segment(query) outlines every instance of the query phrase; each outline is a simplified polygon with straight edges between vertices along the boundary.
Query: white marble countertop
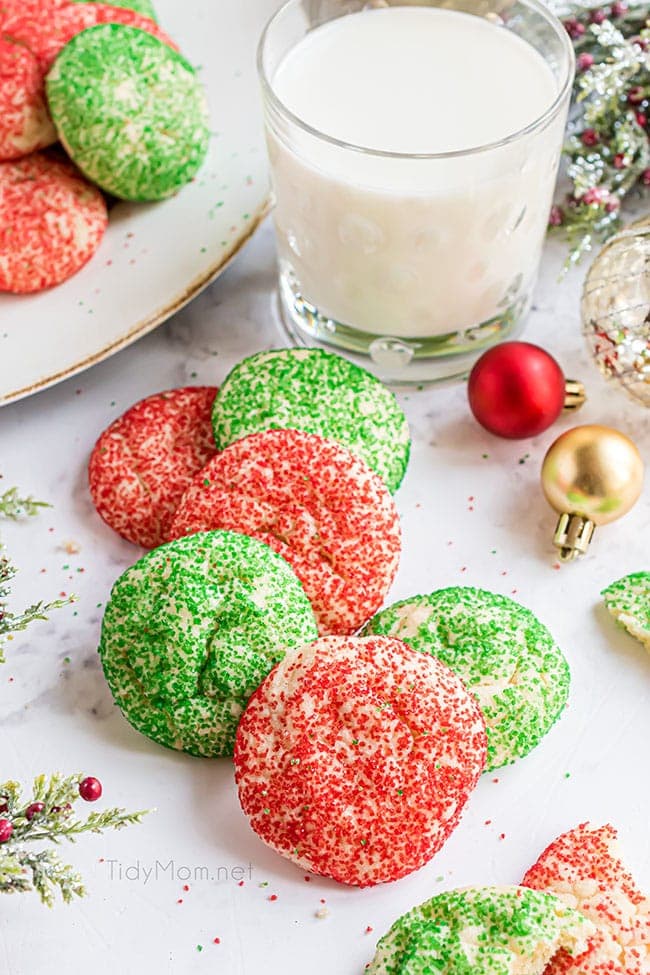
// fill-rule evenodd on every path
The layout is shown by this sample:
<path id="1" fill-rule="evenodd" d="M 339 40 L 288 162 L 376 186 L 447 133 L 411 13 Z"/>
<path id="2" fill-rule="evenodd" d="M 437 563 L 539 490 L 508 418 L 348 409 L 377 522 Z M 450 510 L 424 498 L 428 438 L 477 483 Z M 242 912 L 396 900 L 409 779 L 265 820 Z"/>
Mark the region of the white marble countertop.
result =
<path id="1" fill-rule="evenodd" d="M 516 596 L 549 624 L 571 662 L 573 680 L 569 709 L 542 744 L 523 762 L 482 779 L 453 838 L 426 868 L 395 884 L 358 892 L 304 874 L 261 845 L 239 811 L 229 760 L 204 761 L 164 750 L 134 732 L 113 705 L 95 653 L 103 607 L 115 577 L 141 553 L 107 529 L 94 513 L 86 487 L 86 461 L 97 434 L 130 404 L 152 392 L 187 383 L 219 383 L 236 359 L 282 341 L 273 305 L 273 240 L 267 226 L 219 281 L 164 326 L 110 360 L 61 385 L 0 411 L 0 468 L 5 486 L 15 485 L 53 503 L 53 508 L 27 523 L 2 525 L 2 536 L 18 568 L 14 605 L 73 591 L 79 600 L 11 642 L 0 675 L 1 778 L 27 780 L 40 771 L 84 771 L 102 779 L 105 795 L 97 806 L 157 807 L 140 827 L 87 838 L 61 852 L 85 874 L 89 897 L 48 912 L 31 894 L 2 899 L 0 914 L 0 971 L 5 975 L 220 972 L 226 974 L 361 975 L 379 937 L 400 913 L 444 888 L 472 884 L 514 883 L 555 835 L 583 821 L 614 823 L 620 830 L 624 852 L 639 881 L 650 887 L 650 861 L 648 748 L 650 741 L 650 658 L 607 617 L 598 595 L 603 586 L 627 572 L 647 568 L 650 487 L 630 516 L 598 533 L 583 563 L 558 568 L 550 542 L 555 520 L 539 489 L 539 465 L 545 449 L 571 418 L 532 442 L 503 442 L 484 433 L 470 418 L 462 384 L 401 395 L 415 438 L 412 461 L 398 499 L 405 534 L 402 564 L 389 600 L 445 585 L 470 583 Z M 525 334 L 554 352 L 569 374 L 586 380 L 590 398 L 578 422 L 604 422 L 629 433 L 650 462 L 650 415 L 605 384 L 587 358 L 577 319 L 581 271 L 557 284 L 563 248 L 554 244 L 547 249 L 536 305 Z M 78 555 L 65 553 L 68 540 L 79 545 Z M 324 905 L 329 916 L 315 917 Z"/>

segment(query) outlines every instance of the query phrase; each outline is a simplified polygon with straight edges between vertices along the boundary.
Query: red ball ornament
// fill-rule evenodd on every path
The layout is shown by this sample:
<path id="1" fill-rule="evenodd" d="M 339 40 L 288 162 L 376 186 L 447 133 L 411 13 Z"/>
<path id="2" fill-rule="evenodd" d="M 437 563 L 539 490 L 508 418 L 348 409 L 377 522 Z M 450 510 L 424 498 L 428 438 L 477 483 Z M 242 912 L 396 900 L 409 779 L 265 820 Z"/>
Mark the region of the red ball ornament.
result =
<path id="1" fill-rule="evenodd" d="M 485 352 L 474 366 L 469 377 L 468 394 L 471 409 L 478 422 L 489 431 L 504 438 L 515 439 L 532 437 L 544 431 L 556 421 L 564 406 L 567 393 L 564 374 L 553 357 L 540 347 L 529 343 L 512 341 L 500 344 Z"/>
<path id="2" fill-rule="evenodd" d="M 7 819 L 0 819 L 0 844 L 7 842 L 10 839 L 13 832 L 13 826 L 11 821 Z"/>
<path id="3" fill-rule="evenodd" d="M 95 801 L 101 797 L 102 793 L 102 786 L 99 780 L 94 777 L 85 777 L 79 784 L 79 793 L 82 799 L 90 802 Z"/>

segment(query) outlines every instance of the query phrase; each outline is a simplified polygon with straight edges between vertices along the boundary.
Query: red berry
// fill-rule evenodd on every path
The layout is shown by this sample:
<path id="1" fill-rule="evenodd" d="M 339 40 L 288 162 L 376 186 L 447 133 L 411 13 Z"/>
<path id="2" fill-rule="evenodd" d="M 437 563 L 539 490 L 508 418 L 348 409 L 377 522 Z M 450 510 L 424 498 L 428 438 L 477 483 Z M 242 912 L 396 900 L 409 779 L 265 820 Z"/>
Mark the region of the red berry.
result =
<path id="1" fill-rule="evenodd" d="M 562 225 L 564 220 L 564 213 L 561 207 L 557 205 L 553 205 L 551 209 L 549 219 L 549 224 L 556 227 Z"/>
<path id="2" fill-rule="evenodd" d="M 0 813 L 5 813 L 8 809 L 8 801 L 4 798 L 0 800 Z"/>
<path id="3" fill-rule="evenodd" d="M 577 39 L 584 35 L 586 29 L 585 25 L 581 23 L 575 18 L 570 18 L 564 21 L 564 26 L 572 39 Z"/>
<path id="4" fill-rule="evenodd" d="M 648 41 L 640 36 L 635 36 L 637 37 L 632 38 L 632 43 L 640 48 L 644 51 L 648 49 Z"/>
<path id="5" fill-rule="evenodd" d="M 0 819 L 0 843 L 6 843 L 10 838 L 13 832 L 13 825 L 11 821 L 7 819 Z"/>
<path id="6" fill-rule="evenodd" d="M 613 213 L 619 210 L 620 206 L 620 202 L 616 196 L 610 196 L 606 203 L 605 209 L 609 213 Z"/>
<path id="7" fill-rule="evenodd" d="M 599 136 L 595 129 L 589 128 L 584 130 L 581 136 L 581 140 L 585 146 L 590 147 L 597 145 L 600 141 Z"/>
<path id="8" fill-rule="evenodd" d="M 625 155 L 622 153 L 618 153 L 614 156 L 613 161 L 614 167 L 618 169 L 623 169 L 627 167 L 627 161 Z"/>
<path id="9" fill-rule="evenodd" d="M 102 793 L 102 786 L 100 781 L 94 777 L 87 777 L 79 783 L 79 793 L 82 799 L 91 802 L 95 801 L 101 797 Z"/>
<path id="10" fill-rule="evenodd" d="M 52 814 L 57 814 L 61 813 L 65 815 L 68 815 L 72 808 L 71 803 L 66 803 L 62 806 L 57 806 L 59 805 L 52 806 L 50 810 Z"/>
<path id="11" fill-rule="evenodd" d="M 642 183 L 646 186 L 650 186 L 650 167 L 649 169 L 644 170 L 641 176 Z"/>
<path id="12" fill-rule="evenodd" d="M 628 103 L 632 105 L 637 105 L 643 102 L 645 97 L 644 87 L 636 85 L 629 90 L 627 98 Z"/>
<path id="13" fill-rule="evenodd" d="M 594 187 L 587 190 L 582 197 L 582 202 L 588 205 L 596 204 L 599 205 L 603 202 L 603 192 L 598 188 Z"/>
<path id="14" fill-rule="evenodd" d="M 622 17 L 628 10 L 628 5 L 622 0 L 615 0 L 611 7 L 611 16 L 614 18 Z"/>
<path id="15" fill-rule="evenodd" d="M 583 71 L 587 70 L 593 66 L 595 60 L 592 54 L 587 52 L 583 52 L 578 56 L 577 63 L 578 70 Z"/>
<path id="16" fill-rule="evenodd" d="M 595 9 L 590 12 L 589 18 L 591 23 L 596 24 L 601 24 L 605 21 L 607 16 L 605 10 L 601 9 Z"/>
<path id="17" fill-rule="evenodd" d="M 34 802 L 28 806 L 25 812 L 25 816 L 28 821 L 32 820 L 34 816 L 40 813 L 44 810 L 45 806 L 43 802 Z"/>
<path id="18" fill-rule="evenodd" d="M 566 395 L 564 375 L 554 358 L 540 347 L 524 342 L 505 342 L 487 351 L 475 364 L 469 377 L 468 394 L 470 407 L 477 421 L 492 433 L 505 438 L 516 439 L 536 436 L 552 425 L 562 410 Z"/>
<path id="19" fill-rule="evenodd" d="M 637 112 L 635 116 L 637 122 L 640 127 L 645 128 L 647 121 L 647 116 L 641 112 Z"/>

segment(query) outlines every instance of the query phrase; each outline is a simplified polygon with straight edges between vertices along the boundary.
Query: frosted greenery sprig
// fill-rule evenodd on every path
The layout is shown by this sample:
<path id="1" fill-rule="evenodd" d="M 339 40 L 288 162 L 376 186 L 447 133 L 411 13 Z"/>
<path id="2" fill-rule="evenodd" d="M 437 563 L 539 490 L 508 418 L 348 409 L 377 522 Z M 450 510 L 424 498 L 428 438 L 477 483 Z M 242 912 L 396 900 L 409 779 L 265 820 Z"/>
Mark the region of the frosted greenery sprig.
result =
<path id="1" fill-rule="evenodd" d="M 635 187 L 644 191 L 650 184 L 650 9 L 647 4 L 630 7 L 620 0 L 616 0 L 608 7 L 582 8 L 563 22 L 573 40 L 577 57 L 577 72 L 574 96 L 581 113 L 570 127 L 565 149 L 568 162 L 567 173 L 572 185 L 562 204 L 553 207 L 550 224 L 564 232 L 569 244 L 568 266 L 575 263 L 598 242 L 606 239 L 619 228 L 622 202 Z"/>
<path id="2" fill-rule="evenodd" d="M 46 502 L 39 501 L 30 496 L 24 498 L 20 496 L 16 487 L 13 487 L 6 490 L 0 497 L 0 514 L 8 519 L 17 520 L 38 514 L 41 509 L 52 507 Z"/>
<path id="3" fill-rule="evenodd" d="M 48 613 L 74 601 L 74 597 L 61 598 L 48 602 L 41 600 L 29 606 L 17 615 L 8 609 L 7 600 L 11 591 L 10 582 L 16 573 L 16 569 L 7 557 L 1 554 L 3 548 L 0 544 L 0 663 L 5 662 L 3 646 L 7 640 L 11 640 L 16 632 L 24 631 L 32 622 L 39 620 L 44 621 L 48 619 Z M 41 509 L 51 507 L 48 503 L 35 500 L 32 496 L 21 497 L 16 487 L 6 490 L 0 497 L 0 515 L 11 520 L 16 520 L 37 515 Z"/>
<path id="4" fill-rule="evenodd" d="M 68 903 L 75 897 L 82 897 L 86 893 L 82 878 L 72 866 L 64 863 L 52 847 L 34 851 L 30 844 L 41 842 L 59 844 L 63 839 L 73 843 L 78 835 L 89 832 L 100 833 L 108 829 L 120 829 L 126 826 L 140 823 L 148 810 L 129 813 L 119 808 L 111 808 L 98 812 L 91 812 L 84 821 L 75 816 L 74 807 L 89 782 L 95 784 L 101 795 L 101 787 L 96 779 L 88 779 L 79 774 L 65 777 L 57 773 L 48 777 L 39 774 L 34 780 L 30 796 L 25 798 L 19 783 L 10 781 L 0 784 L 0 893 L 19 893 L 35 891 L 46 906 L 53 906 L 58 891 L 64 902 Z"/>

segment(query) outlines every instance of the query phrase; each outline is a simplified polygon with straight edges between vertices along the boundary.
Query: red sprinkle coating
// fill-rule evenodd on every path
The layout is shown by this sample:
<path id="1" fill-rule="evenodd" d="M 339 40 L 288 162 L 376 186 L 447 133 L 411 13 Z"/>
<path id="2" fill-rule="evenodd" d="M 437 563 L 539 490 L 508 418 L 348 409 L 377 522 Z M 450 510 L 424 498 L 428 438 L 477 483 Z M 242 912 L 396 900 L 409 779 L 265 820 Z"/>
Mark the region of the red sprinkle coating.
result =
<path id="1" fill-rule="evenodd" d="M 329 636 L 287 654 L 251 698 L 237 731 L 234 760 L 241 805 L 253 828 L 266 843 L 301 867 L 344 883 L 365 886 L 395 880 L 422 866 L 438 851 L 457 824 L 463 808 L 485 765 L 486 739 L 482 713 L 459 679 L 445 666 L 428 654 L 417 653 L 395 638 L 375 636 L 363 638 Z"/>
<path id="2" fill-rule="evenodd" d="M 45 96 L 43 74 L 33 53 L 25 47 L 0 37 L 0 161 L 15 159 L 52 144 L 58 138 L 48 113 Z"/>
<path id="3" fill-rule="evenodd" d="M 29 4 L 26 9 L 16 9 L 3 17 L 3 31 L 7 37 L 28 46 L 37 58 L 42 70 L 46 74 L 62 48 L 76 35 L 86 29 L 100 24 L 115 23 L 147 31 L 177 51 L 177 46 L 165 32 L 151 19 L 129 8 L 114 7 L 103 3 L 90 2 L 65 4 L 47 3 L 41 6 Z"/>
<path id="4" fill-rule="evenodd" d="M 38 291 L 60 283 L 78 271 L 94 254 L 103 236 L 107 223 L 107 212 L 105 202 L 100 192 L 85 180 L 71 164 L 55 160 L 38 152 L 19 160 L 0 163 L 0 291 L 23 293 Z"/>
<path id="5" fill-rule="evenodd" d="M 617 831 L 610 825 L 594 828 L 585 823 L 555 839 L 524 877 L 523 886 L 554 893 L 579 910 L 598 926 L 598 932 L 585 953 L 574 958 L 562 949 L 546 969 L 545 975 L 647 975 L 650 971 L 650 901 L 641 892 L 616 851 Z"/>
<path id="6" fill-rule="evenodd" d="M 215 453 L 211 422 L 211 408 L 217 392 L 216 387 L 185 387 L 155 394 L 135 404 L 105 430 L 97 441 L 89 462 L 89 483 L 91 496 L 99 514 L 109 526 L 129 541 L 147 548 L 156 547 L 165 541 L 178 503 L 193 477 Z"/>
<path id="7" fill-rule="evenodd" d="M 391 495 L 381 478 L 358 457 L 339 444 L 298 430 L 270 430 L 238 440 L 215 457 L 195 479 L 181 501 L 169 534 L 173 538 L 205 530 L 224 529 L 247 534 L 269 545 L 291 564 L 312 604 L 321 633 L 349 634 L 358 630 L 381 605 L 397 570 L 401 546 L 399 518 Z"/>
<path id="8" fill-rule="evenodd" d="M 69 0 L 0 0 L 0 33 L 4 33 L 6 25 L 9 22 L 15 17 L 21 15 L 37 18 L 40 16 L 49 16 L 51 11 L 57 8 L 69 5 Z"/>

